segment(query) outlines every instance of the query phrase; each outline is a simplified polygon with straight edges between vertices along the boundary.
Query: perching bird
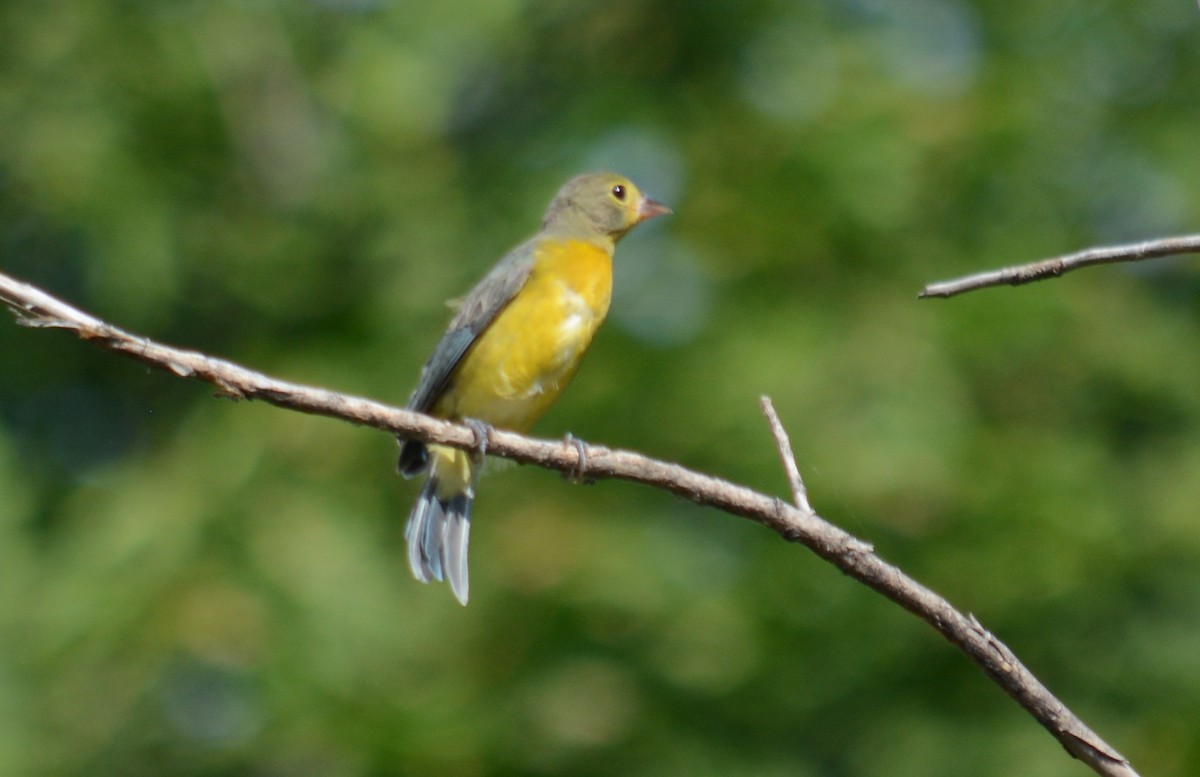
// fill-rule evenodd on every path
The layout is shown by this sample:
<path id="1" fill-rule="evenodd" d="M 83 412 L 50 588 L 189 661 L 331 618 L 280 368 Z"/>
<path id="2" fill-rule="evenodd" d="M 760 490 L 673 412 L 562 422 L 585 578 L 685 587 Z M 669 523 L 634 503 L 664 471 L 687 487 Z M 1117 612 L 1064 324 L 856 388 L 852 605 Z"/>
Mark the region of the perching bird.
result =
<path id="1" fill-rule="evenodd" d="M 524 433 L 548 409 L 572 378 L 608 310 L 612 283 L 612 259 L 616 242 L 640 222 L 672 211 L 644 195 L 630 180 L 610 172 L 578 176 L 561 187 L 547 209 L 539 233 L 504 256 L 461 302 L 456 313 L 425 366 L 407 408 L 451 420 L 474 422 Z M 464 606 L 468 598 L 467 551 L 474 484 L 482 462 L 477 454 L 402 438 L 398 469 L 406 478 L 427 470 L 427 479 L 409 517 L 405 532 L 410 568 L 418 581 L 448 580 L 454 594 Z"/>

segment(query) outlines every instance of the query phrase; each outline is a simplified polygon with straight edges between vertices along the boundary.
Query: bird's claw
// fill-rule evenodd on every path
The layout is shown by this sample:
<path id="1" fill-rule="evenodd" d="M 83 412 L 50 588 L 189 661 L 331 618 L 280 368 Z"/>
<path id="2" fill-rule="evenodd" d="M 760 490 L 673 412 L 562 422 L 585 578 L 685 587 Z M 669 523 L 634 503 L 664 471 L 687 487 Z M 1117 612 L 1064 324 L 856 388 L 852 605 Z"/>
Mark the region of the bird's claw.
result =
<path id="1" fill-rule="evenodd" d="M 577 455 L 577 460 L 571 468 L 563 471 L 563 477 L 570 482 L 577 484 L 590 484 L 596 481 L 586 476 L 588 465 L 588 456 L 586 444 L 580 439 L 568 432 L 563 438 L 564 445 L 573 446 Z"/>
<path id="2" fill-rule="evenodd" d="M 475 437 L 473 452 L 478 459 L 482 459 L 486 454 L 491 441 L 491 437 L 494 430 L 492 426 L 478 419 L 468 418 L 463 420 L 463 424 L 469 428 L 473 433 Z"/>

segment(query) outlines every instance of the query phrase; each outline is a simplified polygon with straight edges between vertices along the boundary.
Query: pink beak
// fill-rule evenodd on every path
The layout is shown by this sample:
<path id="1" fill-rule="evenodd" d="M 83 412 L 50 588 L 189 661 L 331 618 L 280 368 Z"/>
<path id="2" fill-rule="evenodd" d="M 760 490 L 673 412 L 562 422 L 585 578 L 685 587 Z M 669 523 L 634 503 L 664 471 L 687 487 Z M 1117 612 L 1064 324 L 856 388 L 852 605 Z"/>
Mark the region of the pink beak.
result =
<path id="1" fill-rule="evenodd" d="M 639 222 L 644 221 L 659 216 L 669 214 L 673 212 L 668 206 L 644 196 L 638 207 L 637 213 Z"/>

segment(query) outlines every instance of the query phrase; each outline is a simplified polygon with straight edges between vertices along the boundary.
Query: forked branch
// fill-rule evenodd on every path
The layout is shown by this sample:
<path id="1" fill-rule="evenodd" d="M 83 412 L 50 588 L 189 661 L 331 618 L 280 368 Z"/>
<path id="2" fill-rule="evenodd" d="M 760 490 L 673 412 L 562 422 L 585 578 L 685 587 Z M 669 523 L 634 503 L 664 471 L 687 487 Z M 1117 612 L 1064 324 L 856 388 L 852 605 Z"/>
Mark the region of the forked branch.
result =
<path id="1" fill-rule="evenodd" d="M 921 618 L 954 644 L 1059 740 L 1068 752 L 1100 774 L 1115 777 L 1137 777 L 1128 760 L 1094 733 L 1032 675 L 1008 648 L 978 622 L 876 555 L 872 546 L 820 518 L 811 508 L 789 441 L 769 399 L 762 398 L 762 407 L 774 436 L 793 494 L 794 505 L 736 484 L 632 452 L 566 442 L 538 440 L 498 430 L 489 436 L 489 454 L 593 479 L 619 479 L 642 483 L 762 524 L 788 540 L 799 542 L 843 571 Z M 222 395 L 236 399 L 259 399 L 280 407 L 332 417 L 392 433 L 462 448 L 474 447 L 476 434 L 469 428 L 369 400 L 323 389 L 285 382 L 198 352 L 175 348 L 125 332 L 30 285 L 0 274 L 0 300 L 10 307 L 24 326 L 70 329 L 81 338 L 180 376 L 198 379 L 214 385 Z"/>

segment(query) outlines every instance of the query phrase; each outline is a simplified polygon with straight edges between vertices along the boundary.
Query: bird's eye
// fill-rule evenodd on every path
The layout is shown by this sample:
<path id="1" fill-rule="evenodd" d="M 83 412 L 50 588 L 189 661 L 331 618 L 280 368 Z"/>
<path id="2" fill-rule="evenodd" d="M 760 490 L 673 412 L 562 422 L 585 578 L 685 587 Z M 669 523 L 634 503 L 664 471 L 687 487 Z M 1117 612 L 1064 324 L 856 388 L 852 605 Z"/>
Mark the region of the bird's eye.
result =
<path id="1" fill-rule="evenodd" d="M 627 191 L 625 185 L 617 184 L 611 189 L 613 196 L 620 201 L 625 201 Z"/>

